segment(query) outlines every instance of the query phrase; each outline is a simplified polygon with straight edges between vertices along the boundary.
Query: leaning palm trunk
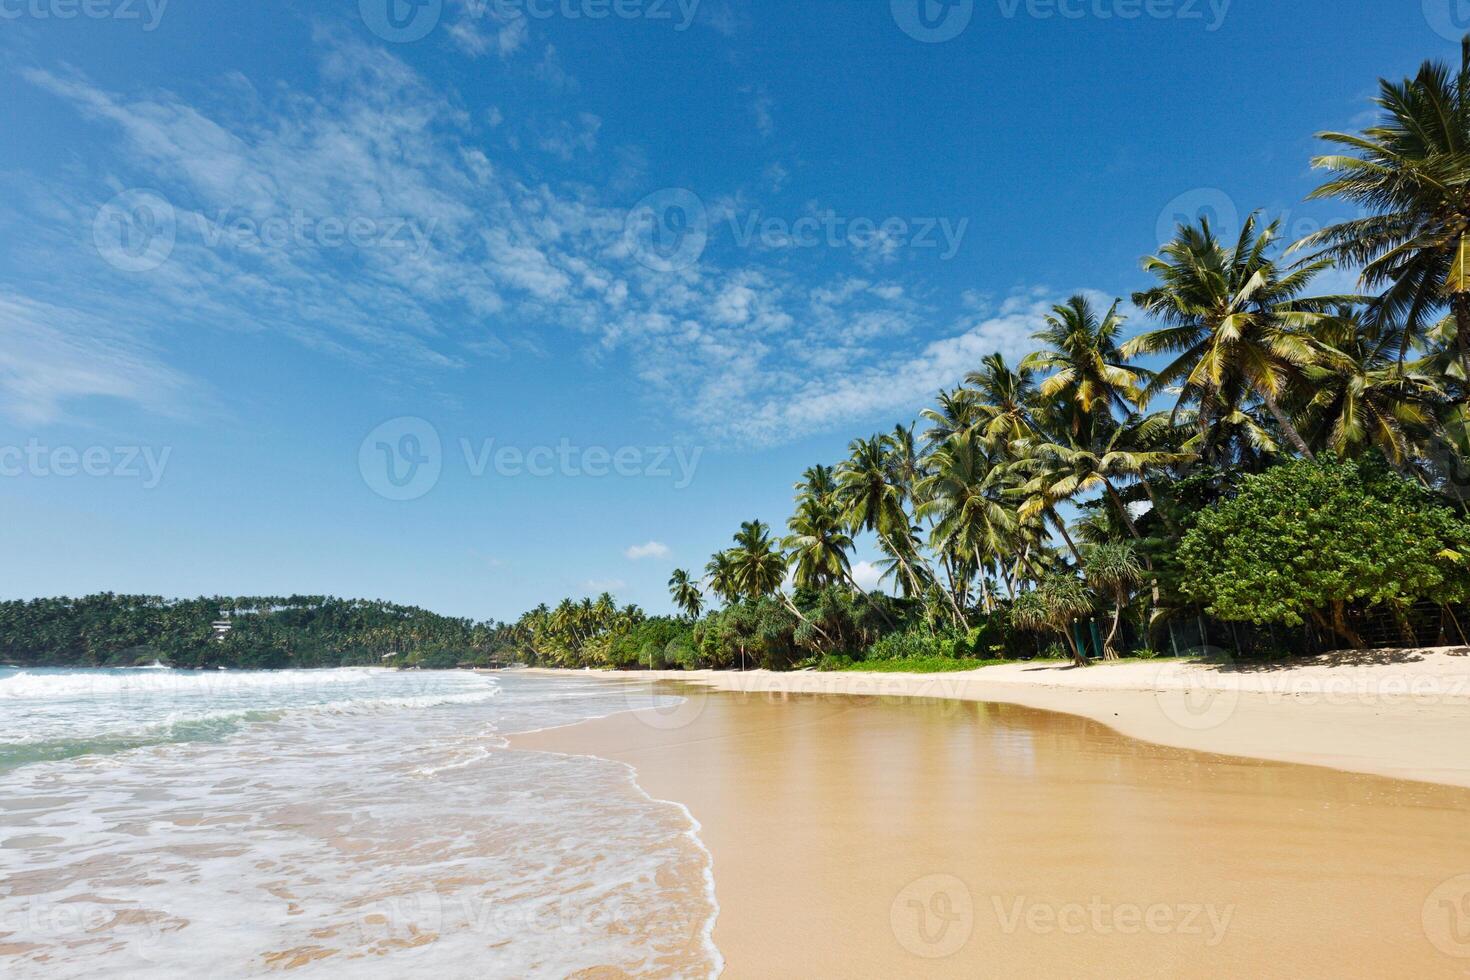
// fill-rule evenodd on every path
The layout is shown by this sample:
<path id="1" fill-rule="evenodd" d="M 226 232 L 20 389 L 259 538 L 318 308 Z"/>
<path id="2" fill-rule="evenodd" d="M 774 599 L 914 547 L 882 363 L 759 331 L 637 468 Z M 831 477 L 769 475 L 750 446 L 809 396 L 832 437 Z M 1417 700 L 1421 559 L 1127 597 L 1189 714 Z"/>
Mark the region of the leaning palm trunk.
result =
<path id="1" fill-rule="evenodd" d="M 1128 511 L 1126 504 L 1117 490 L 1110 481 L 1105 480 L 1104 485 L 1111 498 L 1119 510 L 1125 524 L 1130 533 L 1136 541 L 1142 542 L 1143 538 L 1140 532 Z M 1161 601 L 1161 590 L 1151 558 L 1146 552 L 1141 551 L 1140 555 L 1149 574 L 1153 607 L 1157 609 Z"/>
<path id="2" fill-rule="evenodd" d="M 1115 597 L 1115 606 L 1114 615 L 1110 631 L 1104 643 L 1104 659 L 1111 661 L 1121 660 L 1117 645 L 1117 639 L 1120 629 L 1124 605 L 1124 598 L 1121 590 Z"/>
<path id="3" fill-rule="evenodd" d="M 1458 355 L 1466 380 L 1470 383 L 1470 293 L 1461 292 L 1453 295 L 1451 305 L 1456 322 L 1456 335 L 1455 342 Z"/>
<path id="4" fill-rule="evenodd" d="M 1149 480 L 1139 475 L 1139 483 L 1144 489 L 1154 510 L 1173 536 L 1180 537 L 1180 530 L 1178 526 L 1166 512 L 1161 505 L 1158 497 Z"/>
<path id="5" fill-rule="evenodd" d="M 784 605 L 802 623 L 809 626 L 830 645 L 832 641 L 831 637 L 818 625 L 803 614 L 788 595 L 784 591 L 778 592 Z"/>
<path id="6" fill-rule="evenodd" d="M 1263 390 L 1261 394 L 1268 409 L 1276 421 L 1282 432 L 1304 458 L 1315 460 L 1315 455 L 1303 438 L 1298 430 L 1280 407 L 1275 397 L 1271 392 Z"/>
<path id="7" fill-rule="evenodd" d="M 1054 508 L 1047 508 L 1047 515 L 1052 521 L 1073 557 L 1079 566 L 1083 563 L 1083 559 L 1068 531 L 1065 522 Z"/>
<path id="8" fill-rule="evenodd" d="M 884 609 L 874 599 L 871 594 L 862 588 L 852 575 L 850 569 L 844 569 L 844 576 L 846 581 L 856 593 L 862 595 L 873 609 L 880 615 L 888 626 L 894 627 L 893 621 Z"/>

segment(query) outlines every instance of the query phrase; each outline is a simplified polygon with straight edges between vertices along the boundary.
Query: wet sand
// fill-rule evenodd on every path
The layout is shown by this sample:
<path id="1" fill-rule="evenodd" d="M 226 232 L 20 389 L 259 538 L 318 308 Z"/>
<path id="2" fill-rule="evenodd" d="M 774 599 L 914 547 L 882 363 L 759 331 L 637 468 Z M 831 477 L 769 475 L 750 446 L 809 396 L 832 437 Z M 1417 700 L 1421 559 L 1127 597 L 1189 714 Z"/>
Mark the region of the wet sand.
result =
<path id="1" fill-rule="evenodd" d="M 1219 976 L 1470 976 L 1470 790 L 1297 765 L 1214 755 L 1133 740 L 1096 721 L 1014 705 L 946 700 L 717 692 L 673 684 L 690 699 L 677 711 L 631 713 L 514 739 L 514 748 L 597 755 L 633 764 L 646 792 L 688 806 L 712 855 L 720 916 L 713 935 L 732 977 Z"/>

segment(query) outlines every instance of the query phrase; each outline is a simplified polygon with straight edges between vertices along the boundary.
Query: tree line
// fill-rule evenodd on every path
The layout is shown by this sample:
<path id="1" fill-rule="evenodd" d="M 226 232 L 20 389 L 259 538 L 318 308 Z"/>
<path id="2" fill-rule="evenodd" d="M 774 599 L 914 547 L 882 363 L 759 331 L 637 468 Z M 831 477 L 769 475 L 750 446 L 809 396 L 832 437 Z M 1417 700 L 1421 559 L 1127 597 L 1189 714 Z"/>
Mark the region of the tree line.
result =
<path id="1" fill-rule="evenodd" d="M 1174 620 L 1202 617 L 1269 628 L 1290 653 L 1308 628 L 1344 646 L 1363 646 L 1363 623 L 1383 618 L 1410 642 L 1426 605 L 1437 612 L 1440 638 L 1464 640 L 1456 611 L 1470 594 L 1470 409 L 1470 44 L 1466 38 L 1457 69 L 1429 61 L 1410 79 L 1380 82 L 1377 122 L 1359 133 L 1319 133 L 1331 149 L 1311 162 L 1326 178 L 1310 197 L 1351 203 L 1362 215 L 1292 243 L 1255 214 L 1230 238 L 1204 218 L 1184 226 L 1141 266 L 1152 282 L 1130 298 L 1148 323 L 1128 340 L 1121 300 L 1105 307 L 1082 295 L 1056 306 L 1034 338 L 1038 349 L 1014 364 L 995 353 L 921 414 L 921 422 L 852 441 L 844 460 L 811 466 L 795 486 L 795 508 L 782 534 L 760 519 L 746 522 L 699 573 L 677 569 L 668 588 L 687 625 L 665 662 L 782 667 L 848 658 L 937 655 L 984 658 L 1024 651 L 1029 634 L 1039 651 L 1074 659 L 1162 651 L 1161 632 Z M 853 555 L 862 536 L 877 546 L 886 593 L 865 591 L 854 578 Z M 559 663 L 610 665 L 611 643 L 557 647 Z M 1315 288 L 1332 269 L 1356 273 L 1359 292 L 1340 295 Z M 544 616 L 521 621 L 542 636 Z"/>
<path id="2" fill-rule="evenodd" d="M 109 667 L 159 663 L 185 668 L 237 668 L 260 669 L 319 668 L 358 665 L 438 668 L 496 665 L 512 655 L 509 629 L 503 625 L 442 616 L 420 608 L 379 601 L 340 599 L 322 596 L 258 597 L 205 597 L 183 600 L 107 593 L 80 598 L 53 598 L 0 602 L 0 662 L 20 666 Z"/>

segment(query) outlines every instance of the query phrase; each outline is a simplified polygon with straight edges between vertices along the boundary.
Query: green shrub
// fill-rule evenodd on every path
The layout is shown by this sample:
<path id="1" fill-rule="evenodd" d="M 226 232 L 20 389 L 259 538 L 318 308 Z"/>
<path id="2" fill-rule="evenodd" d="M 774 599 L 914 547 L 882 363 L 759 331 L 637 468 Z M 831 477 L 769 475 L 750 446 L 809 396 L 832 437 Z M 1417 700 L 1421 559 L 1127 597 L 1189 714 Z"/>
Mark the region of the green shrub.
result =
<path id="1" fill-rule="evenodd" d="M 911 629 L 906 631 L 889 633 L 878 640 L 867 652 L 865 659 L 882 661 L 911 659 L 923 657 L 942 656 L 951 656 L 951 646 L 947 643 L 941 646 L 937 639 L 922 629 Z"/>
<path id="2" fill-rule="evenodd" d="M 1443 603 L 1464 601 L 1470 593 L 1470 526 L 1420 487 L 1395 474 L 1378 458 L 1347 462 L 1326 455 L 1318 460 L 1296 460 L 1247 479 L 1239 495 L 1200 515 L 1196 526 L 1186 534 L 1179 548 L 1185 592 L 1220 619 L 1301 626 L 1309 620 L 1359 647 L 1362 643 L 1349 624 L 1345 609 L 1385 604 L 1402 608 L 1424 598 Z"/>

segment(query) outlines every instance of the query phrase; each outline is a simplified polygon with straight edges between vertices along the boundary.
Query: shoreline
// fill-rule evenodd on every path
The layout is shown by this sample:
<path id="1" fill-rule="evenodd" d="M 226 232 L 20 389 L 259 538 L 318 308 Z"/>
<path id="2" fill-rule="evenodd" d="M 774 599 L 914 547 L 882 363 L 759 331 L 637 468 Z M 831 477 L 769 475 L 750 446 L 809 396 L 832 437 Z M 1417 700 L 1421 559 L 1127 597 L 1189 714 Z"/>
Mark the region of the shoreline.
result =
<path id="1" fill-rule="evenodd" d="M 592 756 L 626 764 L 647 797 L 680 803 L 710 860 L 717 895 L 710 937 L 730 976 L 979 976 L 1028 974 L 1206 976 L 1274 970 L 1364 975 L 1412 965 L 1425 976 L 1446 969 L 1461 946 L 1431 923 L 1435 897 L 1470 870 L 1462 816 L 1470 807 L 1463 735 L 1470 732 L 1470 658 L 1434 651 L 1379 665 L 1295 664 L 1266 684 L 1200 665 L 1126 662 L 1077 672 L 1017 663 L 963 675 L 592 673 L 637 691 L 680 694 L 680 707 L 628 711 L 509 739 L 511 750 Z M 1330 759 L 1308 746 L 1271 747 L 1265 737 L 1312 730 L 1327 741 L 1354 734 Z M 1191 692 L 1204 692 L 1189 719 L 1207 719 L 1213 727 L 1191 732 L 1171 718 Z M 1416 763 L 1412 753 L 1438 734 L 1459 748 Z M 1404 730 L 1376 754 L 1354 755 L 1394 726 Z M 1161 928 L 1129 929 L 1140 915 L 1160 917 Z M 1324 915 L 1341 925 L 1335 940 L 1319 928 Z M 1390 707 L 1403 682 L 1412 697 Z M 1380 726 L 1365 733 L 1354 728 L 1376 717 Z M 587 671 L 536 671 L 585 678 Z M 1259 733 L 1244 745 L 1238 727 Z"/>
<path id="2" fill-rule="evenodd" d="M 887 674 L 832 672 L 709 671 L 602 672 L 532 668 L 528 672 L 549 676 L 603 677 L 626 683 L 680 682 L 687 698 L 703 691 L 771 696 L 810 695 L 853 698 L 911 698 L 1006 704 L 1077 716 L 1102 724 L 1127 737 L 1168 748 L 1315 767 L 1470 789 L 1470 754 L 1463 751 L 1470 728 L 1470 648 L 1431 649 L 1332 654 L 1282 663 L 1219 665 L 1170 660 L 1102 662 L 1084 670 L 1052 662 L 1020 662 L 945 674 Z"/>

